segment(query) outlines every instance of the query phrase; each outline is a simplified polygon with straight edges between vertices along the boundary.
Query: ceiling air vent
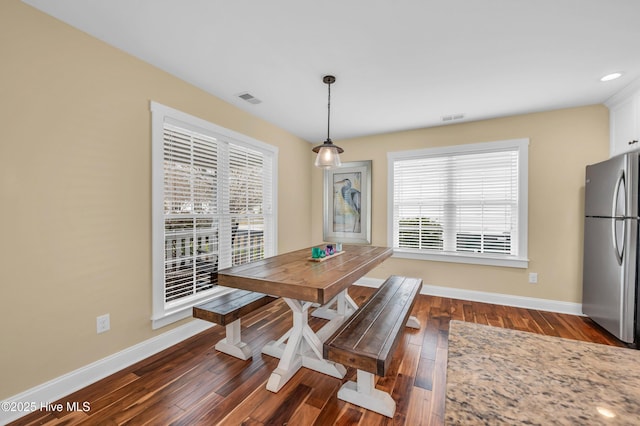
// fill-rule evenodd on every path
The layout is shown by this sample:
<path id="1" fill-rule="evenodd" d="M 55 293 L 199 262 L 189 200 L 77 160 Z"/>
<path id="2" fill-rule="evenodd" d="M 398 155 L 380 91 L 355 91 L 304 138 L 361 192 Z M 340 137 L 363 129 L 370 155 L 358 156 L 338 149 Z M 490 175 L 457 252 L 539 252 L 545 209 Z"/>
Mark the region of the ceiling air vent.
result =
<path id="1" fill-rule="evenodd" d="M 252 95 L 247 92 L 246 92 L 239 94 L 238 97 L 252 104 L 260 104 L 262 101 Z"/>
<path id="2" fill-rule="evenodd" d="M 442 119 L 443 122 L 447 122 L 461 120 L 464 118 L 464 114 L 455 114 L 451 115 L 443 116 Z"/>

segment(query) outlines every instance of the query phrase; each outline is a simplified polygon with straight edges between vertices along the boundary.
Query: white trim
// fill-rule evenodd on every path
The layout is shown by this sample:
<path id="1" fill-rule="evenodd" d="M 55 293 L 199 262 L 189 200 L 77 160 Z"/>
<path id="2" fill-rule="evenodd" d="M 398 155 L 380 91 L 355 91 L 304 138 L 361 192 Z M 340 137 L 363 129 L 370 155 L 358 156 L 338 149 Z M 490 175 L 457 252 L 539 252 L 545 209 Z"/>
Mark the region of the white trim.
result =
<path id="1" fill-rule="evenodd" d="M 582 304 L 567 302 L 503 294 L 453 288 L 429 285 L 423 285 L 420 294 L 443 297 L 508 306 L 582 316 Z M 385 280 L 364 277 L 356 281 L 355 285 L 378 288 Z"/>
<path id="2" fill-rule="evenodd" d="M 41 404 L 51 403 L 123 369 L 155 354 L 214 326 L 214 324 L 205 321 L 195 320 L 130 347 L 92 363 L 8 398 L 2 402 L 16 402 L 24 405 L 33 404 L 39 409 Z M 0 410 L 0 424 L 6 424 L 28 414 L 28 412 L 13 412 Z"/>
<path id="3" fill-rule="evenodd" d="M 152 252 L 152 328 L 155 329 L 160 326 L 155 324 L 158 319 L 165 314 L 164 303 L 164 297 L 155 289 L 164 287 L 164 270 L 156 266 L 164 264 L 164 248 L 163 244 L 164 236 L 164 216 L 163 212 L 164 194 L 164 186 L 155 182 L 163 182 L 164 176 L 164 172 L 162 168 L 153 166 L 163 164 L 163 150 L 159 149 L 159 145 L 163 140 L 165 107 L 152 101 L 150 107 L 152 114 L 151 120 L 152 132 L 151 166 L 152 178 L 152 198 L 151 202 L 152 236 L 151 246 Z M 156 114 L 155 110 L 159 110 L 162 114 Z"/>
<path id="4" fill-rule="evenodd" d="M 167 314 L 157 319 L 152 319 L 152 329 L 155 330 L 161 328 L 190 316 L 192 316 L 193 306 L 186 306 L 182 308 L 182 309 L 172 313 Z"/>
<path id="5" fill-rule="evenodd" d="M 528 268 L 528 259 L 505 256 L 503 257 L 487 255 L 474 255 L 470 253 L 456 252 L 443 253 L 437 252 L 431 252 L 394 248 L 393 258 L 399 258 L 457 263 L 474 264 L 519 268 Z"/>

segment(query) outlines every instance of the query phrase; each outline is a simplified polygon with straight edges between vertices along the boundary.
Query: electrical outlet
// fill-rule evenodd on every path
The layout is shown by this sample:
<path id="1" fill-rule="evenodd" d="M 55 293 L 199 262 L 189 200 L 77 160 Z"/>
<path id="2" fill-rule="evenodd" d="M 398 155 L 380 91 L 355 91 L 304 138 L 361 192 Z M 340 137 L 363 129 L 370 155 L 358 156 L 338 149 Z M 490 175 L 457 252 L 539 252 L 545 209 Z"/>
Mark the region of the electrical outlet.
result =
<path id="1" fill-rule="evenodd" d="M 530 273 L 529 274 L 529 283 L 534 284 L 538 283 L 538 273 L 532 272 Z"/>
<path id="2" fill-rule="evenodd" d="M 104 315 L 98 316 L 96 319 L 97 332 L 98 334 L 103 333 L 109 330 L 110 330 L 110 317 L 109 313 Z"/>

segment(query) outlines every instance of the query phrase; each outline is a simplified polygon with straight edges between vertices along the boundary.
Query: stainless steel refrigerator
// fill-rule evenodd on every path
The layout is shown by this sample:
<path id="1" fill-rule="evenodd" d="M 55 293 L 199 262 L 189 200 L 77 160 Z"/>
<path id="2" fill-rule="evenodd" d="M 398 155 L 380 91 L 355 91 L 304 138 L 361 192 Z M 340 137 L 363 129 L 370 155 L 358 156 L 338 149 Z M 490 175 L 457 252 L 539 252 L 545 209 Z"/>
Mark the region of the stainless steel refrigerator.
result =
<path id="1" fill-rule="evenodd" d="M 621 340 L 631 344 L 638 343 L 639 330 L 637 326 L 638 310 L 638 229 L 639 153 L 635 151 L 586 167 L 583 275 L 583 290 L 582 307 L 583 313 Z"/>

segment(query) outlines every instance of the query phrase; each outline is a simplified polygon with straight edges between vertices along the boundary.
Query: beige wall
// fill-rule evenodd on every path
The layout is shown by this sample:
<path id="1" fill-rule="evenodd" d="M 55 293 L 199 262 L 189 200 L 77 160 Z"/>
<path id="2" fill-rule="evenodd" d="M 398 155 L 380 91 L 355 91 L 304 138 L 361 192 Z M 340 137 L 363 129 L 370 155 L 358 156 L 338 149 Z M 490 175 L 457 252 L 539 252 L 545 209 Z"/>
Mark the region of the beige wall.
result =
<path id="1" fill-rule="evenodd" d="M 343 161 L 372 160 L 372 244 L 387 246 L 387 152 L 520 138 L 530 138 L 529 155 L 529 269 L 522 269 L 400 259 L 392 258 L 372 272 L 371 277 L 384 278 L 391 274 L 405 274 L 423 278 L 425 284 L 470 290 L 579 303 L 581 299 L 584 178 L 585 165 L 608 158 L 608 110 L 603 105 L 597 105 L 410 131 L 335 142 L 345 149 Z M 315 171 L 312 176 L 314 244 L 322 241 L 322 197 L 322 171 Z M 534 285 L 528 283 L 528 272 L 538 272 L 540 282 Z"/>
<path id="2" fill-rule="evenodd" d="M 150 338 L 172 327 L 151 331 L 151 318 L 150 99 L 279 147 L 279 251 L 287 251 L 311 245 L 310 216 L 311 157 L 309 144 L 196 88 L 29 7 L 17 0 L 0 1 L 0 115 L 3 119 L 0 140 L 0 215 L 2 227 L 0 250 L 0 399 L 6 398 Z M 96 315 L 111 313 L 111 332 L 96 335 Z M 256 108 L 268 108 L 267 102 Z"/>

